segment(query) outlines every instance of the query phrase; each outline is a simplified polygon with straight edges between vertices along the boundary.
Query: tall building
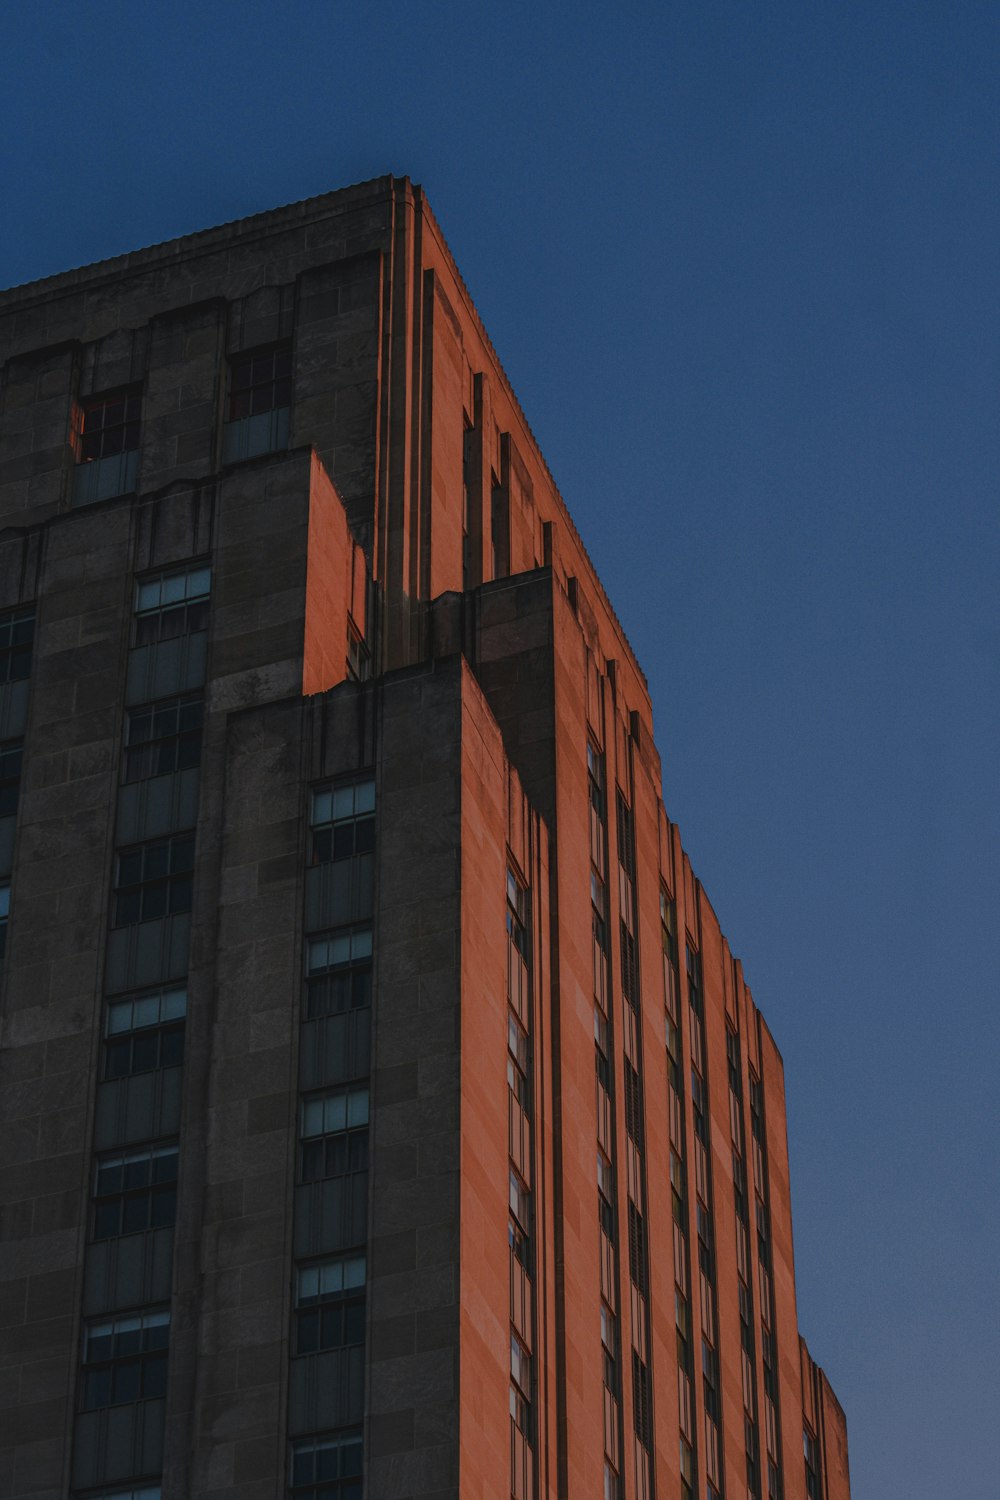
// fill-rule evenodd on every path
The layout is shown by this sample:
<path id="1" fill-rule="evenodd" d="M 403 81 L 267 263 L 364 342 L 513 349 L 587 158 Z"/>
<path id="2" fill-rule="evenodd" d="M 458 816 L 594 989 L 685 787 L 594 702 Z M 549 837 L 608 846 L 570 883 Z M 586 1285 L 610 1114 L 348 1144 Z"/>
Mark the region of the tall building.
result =
<path id="1" fill-rule="evenodd" d="M 845 1418 L 797 1330 L 781 1059 L 664 808 L 646 682 L 553 482 L 419 187 L 386 177 L 0 294 L 0 869 L 6 948 L 2 984 L 2 1496 L 43 1500 L 406 1500 L 849 1500 Z"/>

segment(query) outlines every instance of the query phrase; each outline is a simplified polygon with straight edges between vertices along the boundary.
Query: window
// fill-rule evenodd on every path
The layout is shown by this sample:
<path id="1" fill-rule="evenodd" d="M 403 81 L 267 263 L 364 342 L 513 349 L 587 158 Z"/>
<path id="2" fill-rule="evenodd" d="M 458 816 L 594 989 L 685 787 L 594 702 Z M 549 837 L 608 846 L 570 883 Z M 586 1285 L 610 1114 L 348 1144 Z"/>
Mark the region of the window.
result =
<path id="1" fill-rule="evenodd" d="M 622 993 L 627 1002 L 634 1008 L 638 1005 L 639 995 L 638 962 L 637 944 L 634 937 L 629 931 L 626 924 L 623 920 L 620 924 L 621 970 Z"/>
<path id="2" fill-rule="evenodd" d="M 821 1500 L 819 1451 L 817 1440 L 808 1429 L 803 1428 L 803 1442 L 806 1478 L 806 1489 L 809 1500 Z"/>
<path id="3" fill-rule="evenodd" d="M 604 783 L 604 770 L 603 757 L 593 744 L 588 741 L 587 750 L 588 785 L 591 806 L 598 819 L 603 822 L 605 814 Z"/>
<path id="4" fill-rule="evenodd" d="M 715 1351 L 703 1337 L 702 1342 L 702 1365 L 705 1409 L 707 1414 L 717 1425 L 721 1422 L 719 1396 L 718 1362 Z"/>
<path id="5" fill-rule="evenodd" d="M 98 461 L 138 448 L 140 431 L 141 395 L 138 389 L 133 388 L 88 400 L 82 404 L 78 459 L 81 464 Z"/>
<path id="6" fill-rule="evenodd" d="M 92 1323 L 85 1328 L 81 1409 L 86 1411 L 165 1396 L 166 1388 L 167 1347 L 171 1314 L 164 1310 Z"/>
<path id="7" fill-rule="evenodd" d="M 633 1406 L 634 1430 L 640 1442 L 648 1450 L 651 1446 L 651 1409 L 650 1386 L 648 1368 L 633 1349 Z"/>
<path id="8" fill-rule="evenodd" d="M 701 1012 L 701 978 L 699 958 L 697 952 L 688 944 L 686 948 L 686 967 L 688 986 L 689 1001 L 692 1008 L 700 1018 Z"/>
<path id="9" fill-rule="evenodd" d="M 365 1340 L 365 1301 L 366 1261 L 363 1255 L 330 1259 L 298 1270 L 296 1280 L 296 1353 L 300 1355 L 331 1349 L 363 1345 Z"/>
<path id="10" fill-rule="evenodd" d="M 531 1269 L 530 1239 L 531 1227 L 531 1213 L 530 1192 L 512 1168 L 509 1173 L 509 1238 L 511 1247 L 516 1257 L 530 1275 Z"/>
<path id="11" fill-rule="evenodd" d="M 77 466 L 74 478 L 73 501 L 75 505 L 89 504 L 134 490 L 137 478 L 141 407 L 141 394 L 137 386 L 86 400 L 79 408 L 79 431 L 76 443 Z"/>
<path id="12" fill-rule="evenodd" d="M 510 1415 L 515 1425 L 527 1441 L 531 1442 L 531 1356 L 516 1334 L 511 1332 L 510 1340 L 511 1358 Z"/>
<path id="13" fill-rule="evenodd" d="M 603 1500 L 621 1500 L 621 1493 L 619 1476 L 610 1463 L 605 1459 L 604 1468 Z"/>
<path id="14" fill-rule="evenodd" d="M 127 784 L 199 766 L 201 758 L 203 699 L 201 694 L 189 694 L 127 710 L 126 718 L 123 781 Z"/>
<path id="15" fill-rule="evenodd" d="M 182 1061 L 186 1010 L 186 989 L 173 988 L 125 998 L 109 1003 L 106 1016 L 103 1078 L 112 1079 L 180 1065 Z"/>
<path id="16" fill-rule="evenodd" d="M 530 1113 L 531 1099 L 528 1073 L 529 1069 L 529 1042 L 527 1034 L 515 1016 L 508 1010 L 508 1049 L 507 1072 L 509 1088 L 520 1106 L 526 1113 Z"/>
<path id="17" fill-rule="evenodd" d="M 174 1144 L 103 1157 L 98 1160 L 95 1177 L 93 1236 L 95 1241 L 173 1225 L 176 1212 L 176 1184 L 178 1172 L 178 1147 Z"/>
<path id="18" fill-rule="evenodd" d="M 114 892 L 113 926 L 117 928 L 190 911 L 192 906 L 192 878 L 195 836 L 191 833 L 152 841 L 122 851 L 117 855 Z"/>
<path id="19" fill-rule="evenodd" d="M 598 1005 L 594 1005 L 595 1061 L 597 1076 L 603 1088 L 610 1094 L 611 1086 L 610 1038 L 608 1021 Z"/>
<path id="20" fill-rule="evenodd" d="M 0 683 L 24 680 L 30 675 L 35 622 L 35 613 L 33 608 L 11 611 L 0 615 Z"/>
<path id="21" fill-rule="evenodd" d="M 374 779 L 366 780 L 312 793 L 311 864 L 321 864 L 348 858 L 371 851 L 374 846 Z"/>
<path id="22" fill-rule="evenodd" d="M 614 1242 L 615 1236 L 615 1215 L 614 1202 L 615 1196 L 613 1167 L 610 1161 L 598 1147 L 597 1158 L 597 1181 L 599 1197 L 599 1221 L 607 1237 Z"/>
<path id="23" fill-rule="evenodd" d="M 675 1315 L 678 1365 L 683 1372 L 690 1375 L 692 1358 L 690 1340 L 690 1304 L 682 1292 L 675 1287 Z"/>
<path id="24" fill-rule="evenodd" d="M 632 812 L 619 790 L 616 796 L 618 847 L 619 861 L 627 876 L 634 881 L 635 874 L 634 831 L 634 822 Z"/>
<path id="25" fill-rule="evenodd" d="M 228 463 L 278 450 L 287 446 L 289 431 L 289 410 L 291 403 L 291 349 L 288 343 L 237 355 L 231 360 L 227 414 L 223 435 L 223 461 Z"/>
<path id="26" fill-rule="evenodd" d="M 10 901 L 10 884 L 0 884 L 0 962 L 2 962 L 5 953 Z"/>
<path id="27" fill-rule="evenodd" d="M 367 1169 L 368 1161 L 368 1129 L 369 1097 L 367 1088 L 332 1090 L 305 1097 L 302 1106 L 302 1121 L 301 1180 L 305 1183 Z"/>
<path id="28" fill-rule="evenodd" d="M 11 817 L 16 811 L 19 797 L 23 752 L 23 741 L 13 740 L 0 745 L 0 817 Z"/>
<path id="29" fill-rule="evenodd" d="M 623 1064 L 625 1108 L 625 1120 L 627 1132 L 637 1146 L 642 1147 L 642 1114 L 641 1085 L 639 1075 L 626 1058 Z"/>
<path id="30" fill-rule="evenodd" d="M 615 1315 L 602 1299 L 601 1306 L 601 1336 L 604 1385 L 616 1398 L 619 1394 L 617 1360 L 617 1321 Z"/>
<path id="31" fill-rule="evenodd" d="M 306 1005 L 307 1019 L 336 1014 L 370 1005 L 371 999 L 372 929 L 367 926 L 343 930 L 308 940 L 307 948 L 307 990 Z"/>
<path id="32" fill-rule="evenodd" d="M 628 1206 L 629 1234 L 629 1261 L 631 1278 L 638 1290 L 644 1294 L 646 1289 L 646 1243 L 644 1219 L 630 1199 Z"/>
<path id="33" fill-rule="evenodd" d="M 290 1470 L 291 1493 L 298 1500 L 362 1500 L 362 1436 L 358 1430 L 297 1440 L 292 1444 Z"/>
<path id="34" fill-rule="evenodd" d="M 211 570 L 206 563 L 158 573 L 137 580 L 135 646 L 143 646 L 206 630 L 208 618 Z"/>
<path id="35" fill-rule="evenodd" d="M 526 926 L 527 916 L 527 893 L 513 872 L 508 868 L 507 875 L 507 904 L 506 921 L 510 942 L 526 963 L 528 959 L 528 947 Z"/>

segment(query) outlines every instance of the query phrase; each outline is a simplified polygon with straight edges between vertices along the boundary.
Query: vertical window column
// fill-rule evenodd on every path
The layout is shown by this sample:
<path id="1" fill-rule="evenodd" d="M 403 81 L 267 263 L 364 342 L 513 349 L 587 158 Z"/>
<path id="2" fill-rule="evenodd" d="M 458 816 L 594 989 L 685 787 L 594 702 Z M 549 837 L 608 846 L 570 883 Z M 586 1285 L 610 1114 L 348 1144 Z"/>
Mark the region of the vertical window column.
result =
<path id="1" fill-rule="evenodd" d="M 661 941 L 663 960 L 671 1192 L 673 1227 L 673 1256 L 675 1287 L 675 1312 L 677 1347 L 681 1500 L 694 1500 L 696 1489 L 697 1448 L 694 1422 L 692 1328 L 690 1296 L 690 1261 L 683 1087 L 684 1071 L 679 1004 L 680 986 L 678 968 L 675 903 L 667 890 L 660 890 Z"/>
<path id="2" fill-rule="evenodd" d="M 591 871 L 590 869 L 597 1126 L 597 1175 L 601 1289 L 600 1330 L 603 1376 L 604 1458 L 604 1500 L 620 1500 L 623 1490 L 621 1478 L 623 1439 L 621 1404 L 621 1332 L 619 1314 L 619 1260 L 617 1150 L 614 1105 L 613 1022 L 609 976 L 610 937 L 607 880 L 607 805 L 604 755 L 588 740 L 587 759 Z"/>
<path id="3" fill-rule="evenodd" d="M 616 791 L 616 819 L 618 870 L 620 971 L 622 997 L 624 1098 L 631 1291 L 632 1382 L 635 1479 L 637 1500 L 648 1500 L 654 1492 L 652 1421 L 651 1322 L 649 1299 L 649 1250 L 646 1223 L 646 1200 L 643 1063 L 641 1036 L 641 1005 L 636 890 L 636 868 L 634 814 L 619 787 Z"/>
<path id="4" fill-rule="evenodd" d="M 690 1014 L 692 1111 L 694 1130 L 693 1150 L 696 1188 L 695 1215 L 698 1243 L 699 1285 L 702 1337 L 702 1388 L 704 1412 L 704 1458 L 707 1500 L 718 1500 L 722 1490 L 721 1398 L 716 1347 L 714 1230 L 710 1157 L 709 1106 L 704 1057 L 706 1048 L 700 955 L 689 942 L 686 946 L 686 974 Z"/>
<path id="5" fill-rule="evenodd" d="M 369 774 L 314 789 L 310 797 L 309 838 L 305 884 L 303 1001 L 301 1010 L 299 1060 L 299 1144 L 293 1227 L 294 1317 L 288 1403 L 290 1491 L 293 1495 L 360 1497 L 362 1490 L 369 1167 L 369 1123 L 375 823 L 375 779 Z"/>
<path id="6" fill-rule="evenodd" d="M 744 1409 L 745 1451 L 748 1493 L 755 1500 L 760 1498 L 760 1467 L 757 1390 L 753 1322 L 753 1299 L 749 1244 L 749 1219 L 743 1121 L 743 1095 L 741 1053 L 738 1033 L 727 1025 L 727 1053 L 729 1093 L 740 1317 L 742 1390 Z"/>
<path id="7" fill-rule="evenodd" d="M 150 574 L 137 580 L 127 676 L 105 980 L 104 1034 L 95 1109 L 92 1210 L 85 1259 L 83 1304 L 85 1335 L 71 1477 L 74 1489 L 88 1489 L 114 1480 L 134 1483 L 120 1495 L 158 1495 L 163 1443 L 174 1226 L 176 1214 L 182 1080 L 200 751 L 210 580 L 208 565 L 195 563 Z M 103 1407 L 128 1406 L 128 1413 L 107 1421 Z M 113 436 L 112 447 L 119 442 L 137 441 L 137 429 Z M 124 424 L 137 422 L 137 412 L 126 403 Z M 100 441 L 107 448 L 107 420 Z"/>
<path id="8" fill-rule="evenodd" d="M 533 1138 L 533 991 L 529 918 L 530 892 L 509 864 L 506 879 L 507 987 L 507 1067 L 508 1089 L 510 1336 L 510 1493 L 514 1500 L 532 1500 L 535 1488 L 535 1450 L 533 1353 L 535 1345 L 533 1222 L 534 1143 Z"/>
<path id="9" fill-rule="evenodd" d="M 770 1222 L 763 1092 L 760 1081 L 751 1070 L 749 1077 L 750 1110 L 754 1176 L 754 1198 L 764 1393 L 764 1431 L 767 1460 L 768 1500 L 782 1500 L 783 1490 L 780 1439 L 780 1423 Z"/>

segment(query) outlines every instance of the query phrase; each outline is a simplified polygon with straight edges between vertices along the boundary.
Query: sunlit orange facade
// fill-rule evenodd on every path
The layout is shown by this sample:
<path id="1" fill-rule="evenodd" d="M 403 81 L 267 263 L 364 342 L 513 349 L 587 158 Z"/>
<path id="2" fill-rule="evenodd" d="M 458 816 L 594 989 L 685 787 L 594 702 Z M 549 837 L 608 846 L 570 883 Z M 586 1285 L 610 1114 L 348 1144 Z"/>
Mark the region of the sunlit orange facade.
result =
<path id="1" fill-rule="evenodd" d="M 850 1500 L 844 1414 L 797 1330 L 782 1060 L 665 809 L 647 686 L 419 188 L 389 177 L 0 294 L 0 885 L 6 913 L 3 1006 L 2 1494 L 39 1500 L 361 1500 Z"/>

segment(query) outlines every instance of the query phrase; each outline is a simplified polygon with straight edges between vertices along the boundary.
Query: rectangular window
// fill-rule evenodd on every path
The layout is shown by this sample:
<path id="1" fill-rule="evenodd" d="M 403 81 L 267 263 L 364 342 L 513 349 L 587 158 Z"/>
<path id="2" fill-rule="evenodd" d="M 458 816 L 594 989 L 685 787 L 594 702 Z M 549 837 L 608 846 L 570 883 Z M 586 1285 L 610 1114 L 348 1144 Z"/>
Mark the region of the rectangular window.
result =
<path id="1" fill-rule="evenodd" d="M 143 646 L 207 630 L 211 578 L 211 567 L 207 564 L 199 564 L 152 574 L 136 581 L 135 646 Z"/>
<path id="2" fill-rule="evenodd" d="M 625 1119 L 627 1133 L 641 1150 L 643 1137 L 642 1130 L 643 1121 L 642 1114 L 641 1081 L 638 1074 L 626 1058 L 623 1065 L 624 1085 Z"/>
<path id="3" fill-rule="evenodd" d="M 601 1335 L 604 1383 L 611 1394 L 617 1397 L 619 1393 L 617 1358 L 618 1339 L 617 1334 L 617 1318 L 602 1299 L 601 1306 Z"/>
<path id="4" fill-rule="evenodd" d="M 634 831 L 634 822 L 632 812 L 621 793 L 617 790 L 616 801 L 618 845 L 619 861 L 627 876 L 634 881 L 635 874 Z"/>
<path id="5" fill-rule="evenodd" d="M 634 1427 L 637 1437 L 644 1447 L 649 1449 L 651 1445 L 651 1406 L 648 1369 L 637 1353 L 633 1350 L 633 1405 Z"/>
<path id="6" fill-rule="evenodd" d="M 303 1100 L 301 1122 L 301 1181 L 306 1183 L 368 1169 L 368 1138 L 369 1094 L 367 1088 L 331 1090 L 308 1096 Z"/>
<path id="7" fill-rule="evenodd" d="M 19 798 L 23 753 L 23 741 L 13 740 L 0 745 L 0 818 L 12 816 L 16 811 Z"/>
<path id="8" fill-rule="evenodd" d="M 531 1356 L 515 1333 L 511 1332 L 510 1341 L 511 1356 L 510 1415 L 515 1425 L 529 1443 L 531 1440 L 532 1431 L 531 1418 Z"/>
<path id="9" fill-rule="evenodd" d="M 2 962 L 5 953 L 10 902 L 10 884 L 0 884 L 0 962 Z"/>
<path id="10" fill-rule="evenodd" d="M 182 1061 L 187 996 L 185 987 L 174 987 L 124 997 L 108 1003 L 106 1015 L 103 1078 L 110 1079 L 179 1065 Z"/>
<path id="11" fill-rule="evenodd" d="M 228 463 L 283 449 L 287 446 L 289 433 L 289 414 L 292 392 L 290 344 L 285 343 L 268 348 L 255 350 L 237 355 L 230 361 L 227 417 L 223 432 L 223 461 Z"/>
<path id="12" fill-rule="evenodd" d="M 34 606 L 30 608 L 10 611 L 0 615 L 0 684 L 27 679 L 30 674 L 35 624 Z"/>
<path id="13" fill-rule="evenodd" d="M 644 1219 L 630 1199 L 628 1206 L 629 1232 L 629 1262 L 631 1278 L 638 1290 L 644 1294 L 646 1290 L 646 1243 Z"/>
<path id="14" fill-rule="evenodd" d="M 529 1080 L 529 1069 L 530 1053 L 529 1040 L 526 1032 L 512 1012 L 508 1011 L 508 1050 L 507 1071 L 509 1087 L 523 1110 L 530 1115 L 531 1108 L 531 1098 Z"/>
<path id="15" fill-rule="evenodd" d="M 73 505 L 85 505 L 133 491 L 137 482 L 141 411 L 141 391 L 137 386 L 85 400 L 78 409 L 79 430 L 76 439 L 76 467 L 73 489 Z"/>
<path id="16" fill-rule="evenodd" d="M 312 798 L 310 862 L 315 865 L 336 861 L 371 851 L 374 847 L 375 820 L 374 815 L 375 797 L 374 778 L 314 792 Z"/>
<path id="17" fill-rule="evenodd" d="M 528 946 L 526 925 L 527 919 L 527 892 L 514 873 L 508 868 L 507 875 L 507 906 L 506 921 L 510 942 L 526 963 L 528 958 Z"/>
<path id="18" fill-rule="evenodd" d="M 819 1451 L 817 1440 L 808 1429 L 803 1428 L 803 1442 L 806 1478 L 806 1490 L 809 1500 L 821 1500 Z"/>
<path id="19" fill-rule="evenodd" d="M 168 774 L 198 766 L 201 758 L 203 708 L 203 696 L 196 693 L 144 705 L 126 710 L 123 781 L 127 784 Z"/>
<path id="20" fill-rule="evenodd" d="M 597 1156 L 597 1180 L 599 1200 L 599 1221 L 608 1239 L 614 1242 L 616 1230 L 614 1172 L 611 1162 L 598 1147 Z"/>
<path id="21" fill-rule="evenodd" d="M 162 1397 L 166 1390 L 167 1349 L 170 1321 L 169 1311 L 163 1310 L 91 1323 L 85 1327 L 81 1395 L 81 1409 L 86 1411 Z"/>
<path id="22" fill-rule="evenodd" d="M 306 1013 L 309 1020 L 361 1008 L 371 1004 L 372 932 L 370 925 L 353 929 L 343 929 L 308 940 L 306 954 Z"/>
<path id="23" fill-rule="evenodd" d="M 96 1166 L 92 1238 L 96 1241 L 173 1225 L 176 1213 L 176 1186 L 178 1171 L 178 1146 L 173 1144 L 99 1158 Z"/>
<path id="24" fill-rule="evenodd" d="M 366 1261 L 364 1255 L 334 1257 L 299 1269 L 296 1276 L 296 1328 L 295 1351 L 300 1355 L 326 1350 L 360 1346 L 365 1343 L 365 1305 Z"/>
<path id="25" fill-rule="evenodd" d="M 78 463 L 90 463 L 139 448 L 141 410 L 141 393 L 137 387 L 89 399 L 82 404 L 78 456 Z"/>
<path id="26" fill-rule="evenodd" d="M 195 834 L 190 833 L 152 841 L 123 850 L 117 854 L 113 898 L 113 927 L 117 928 L 191 911 Z"/>
<path id="27" fill-rule="evenodd" d="M 531 1209 L 530 1192 L 512 1168 L 509 1173 L 509 1238 L 511 1247 L 516 1257 L 530 1275 L 531 1269 L 531 1249 L 530 1245 L 531 1225 Z"/>
<path id="28" fill-rule="evenodd" d="M 689 1001 L 692 1008 L 700 1018 L 702 1006 L 701 999 L 701 975 L 699 957 L 697 953 L 690 945 L 686 945 L 686 965 Z"/>
<path id="29" fill-rule="evenodd" d="M 290 1474 L 291 1494 L 298 1500 L 362 1500 L 362 1463 L 363 1447 L 361 1432 L 353 1430 L 297 1440 L 291 1446 Z"/>

